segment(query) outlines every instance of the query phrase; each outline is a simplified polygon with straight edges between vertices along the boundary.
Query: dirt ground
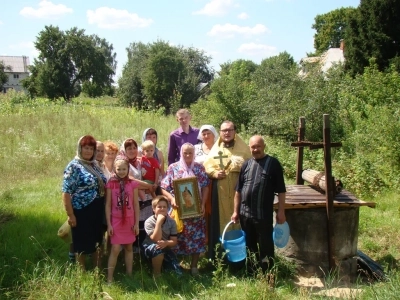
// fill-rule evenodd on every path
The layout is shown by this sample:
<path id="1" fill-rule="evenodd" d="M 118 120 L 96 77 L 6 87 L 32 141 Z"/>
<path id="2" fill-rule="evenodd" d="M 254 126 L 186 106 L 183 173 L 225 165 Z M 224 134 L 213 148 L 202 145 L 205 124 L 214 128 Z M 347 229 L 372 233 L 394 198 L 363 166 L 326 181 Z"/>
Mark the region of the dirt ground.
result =
<path id="1" fill-rule="evenodd" d="M 354 299 L 358 297 L 362 292 L 362 290 L 358 288 L 348 280 L 342 280 L 339 282 L 325 282 L 324 279 L 315 277 L 307 278 L 308 277 L 297 276 L 295 282 L 295 283 L 300 289 L 304 288 L 304 292 L 308 291 L 310 293 L 314 295 L 324 296 L 329 297 L 341 299 Z"/>

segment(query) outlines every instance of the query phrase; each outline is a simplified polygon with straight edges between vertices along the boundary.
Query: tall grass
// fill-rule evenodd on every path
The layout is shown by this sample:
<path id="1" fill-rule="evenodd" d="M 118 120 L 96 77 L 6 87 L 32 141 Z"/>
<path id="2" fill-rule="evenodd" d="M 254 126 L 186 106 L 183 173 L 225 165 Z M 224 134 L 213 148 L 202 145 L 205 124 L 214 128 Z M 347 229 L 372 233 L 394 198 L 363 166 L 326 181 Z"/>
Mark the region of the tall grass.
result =
<path id="1" fill-rule="evenodd" d="M 324 299 L 325 296 L 317 295 L 315 291 L 298 287 L 292 279 L 293 267 L 282 258 L 278 260 L 275 279 L 275 289 L 269 289 L 270 278 L 259 275 L 254 278 L 230 272 L 221 262 L 215 264 L 212 269 L 204 269 L 200 278 L 193 278 L 185 273 L 181 279 L 167 274 L 154 282 L 148 265 L 135 257 L 133 278 L 123 275 L 123 266 L 119 262 L 116 274 L 116 283 L 112 286 L 106 286 L 102 271 L 90 271 L 84 274 L 77 268 L 66 263 L 68 246 L 56 236 L 57 230 L 66 217 L 61 204 L 61 192 L 62 172 L 67 163 L 74 157 L 78 138 L 85 134 L 91 134 L 98 140 L 112 140 L 120 144 L 126 137 L 132 137 L 140 143 L 143 130 L 148 127 L 154 127 L 159 133 L 158 146 L 166 153 L 169 132 L 178 127 L 174 117 L 114 106 L 113 99 L 101 99 L 98 103 L 80 98 L 71 104 L 53 103 L 43 98 L 33 103 L 26 99 L 11 99 L 0 95 L 0 299 L 106 299 L 107 295 L 115 299 L 294 299 Z M 377 284 L 371 284 L 359 281 L 353 287 L 362 289 L 362 293 L 355 293 L 353 299 L 400 299 L 397 292 L 400 288 L 399 277 L 400 240 L 397 235 L 400 230 L 399 195 L 397 191 L 369 199 L 377 202 L 377 209 L 360 208 L 359 248 L 383 265 L 388 272 L 388 281 Z M 294 150 L 284 143 L 268 139 L 270 153 L 280 158 L 289 177 L 294 175 Z M 203 259 L 202 266 L 207 264 Z"/>
<path id="2" fill-rule="evenodd" d="M 140 145 L 144 128 L 153 127 L 158 131 L 159 139 L 157 146 L 166 153 L 169 132 L 178 127 L 174 117 L 166 117 L 160 114 L 148 113 L 126 108 L 77 104 L 53 104 L 46 100 L 42 100 L 28 105 L 14 104 L 8 110 L 3 108 L 10 102 L 0 100 L 1 109 L 0 120 L 0 133 L 1 137 L 0 150 L 0 182 L 12 183 L 18 180 L 25 179 L 45 178 L 58 176 L 66 164 L 75 156 L 76 144 L 80 136 L 91 133 L 97 140 L 112 140 L 119 144 L 128 137 L 134 138 Z"/>

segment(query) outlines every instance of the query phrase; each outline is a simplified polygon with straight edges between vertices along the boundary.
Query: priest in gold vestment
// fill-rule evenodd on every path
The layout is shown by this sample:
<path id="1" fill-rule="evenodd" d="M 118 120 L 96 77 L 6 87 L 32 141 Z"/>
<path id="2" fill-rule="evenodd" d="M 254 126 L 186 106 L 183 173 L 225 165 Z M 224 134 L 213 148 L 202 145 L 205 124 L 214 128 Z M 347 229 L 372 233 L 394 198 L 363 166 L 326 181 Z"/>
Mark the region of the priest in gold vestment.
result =
<path id="1" fill-rule="evenodd" d="M 209 153 L 204 165 L 207 174 L 212 180 L 211 216 L 210 224 L 208 249 L 209 253 L 209 258 L 215 259 L 215 247 L 223 233 L 223 230 L 230 221 L 234 208 L 234 200 L 235 188 L 241 167 L 245 160 L 251 158 L 251 153 L 248 146 L 236 133 L 236 128 L 233 122 L 229 121 L 225 121 L 221 124 L 220 131 L 220 137 L 214 145 Z"/>

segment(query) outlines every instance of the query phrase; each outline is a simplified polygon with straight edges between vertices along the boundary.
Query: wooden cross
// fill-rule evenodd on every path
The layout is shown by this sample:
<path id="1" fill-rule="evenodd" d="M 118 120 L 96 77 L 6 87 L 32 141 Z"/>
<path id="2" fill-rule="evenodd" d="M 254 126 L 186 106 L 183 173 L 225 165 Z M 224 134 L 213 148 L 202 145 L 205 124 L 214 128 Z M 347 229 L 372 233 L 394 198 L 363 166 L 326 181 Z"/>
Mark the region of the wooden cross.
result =
<path id="1" fill-rule="evenodd" d="M 302 147 L 310 146 L 310 150 L 317 149 L 324 149 L 324 154 L 325 177 L 326 185 L 326 201 L 328 237 L 328 251 L 329 267 L 332 272 L 336 268 L 335 255 L 335 234 L 333 224 L 333 220 L 334 212 L 333 208 L 334 194 L 334 180 L 332 176 L 331 153 L 331 147 L 342 147 L 342 142 L 333 143 L 331 142 L 330 129 L 330 122 L 328 114 L 323 114 L 323 142 L 310 142 L 304 141 L 305 125 L 305 117 L 300 117 L 299 124 L 298 141 L 291 144 L 294 147 L 298 147 L 302 150 L 298 152 L 296 182 L 298 184 L 304 184 L 304 182 L 301 178 L 303 159 L 303 154 Z"/>
<path id="2" fill-rule="evenodd" d="M 218 154 L 219 155 L 212 158 L 217 159 L 221 160 L 220 161 L 219 165 L 222 171 L 223 170 L 224 170 L 225 167 L 222 160 L 224 158 L 228 158 L 228 157 L 226 154 L 225 156 L 221 155 L 224 153 L 221 151 L 219 151 Z"/>

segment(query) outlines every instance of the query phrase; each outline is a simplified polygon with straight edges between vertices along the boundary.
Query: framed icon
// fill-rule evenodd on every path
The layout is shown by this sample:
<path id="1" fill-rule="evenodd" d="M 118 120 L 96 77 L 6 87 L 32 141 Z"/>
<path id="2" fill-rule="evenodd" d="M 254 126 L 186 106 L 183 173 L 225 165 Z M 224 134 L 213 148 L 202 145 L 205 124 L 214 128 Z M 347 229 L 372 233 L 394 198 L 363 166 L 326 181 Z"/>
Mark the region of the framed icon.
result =
<path id="1" fill-rule="evenodd" d="M 179 218 L 182 219 L 201 216 L 201 202 L 198 184 L 197 177 L 187 177 L 173 180 L 174 191 L 176 204 L 178 205 Z"/>

